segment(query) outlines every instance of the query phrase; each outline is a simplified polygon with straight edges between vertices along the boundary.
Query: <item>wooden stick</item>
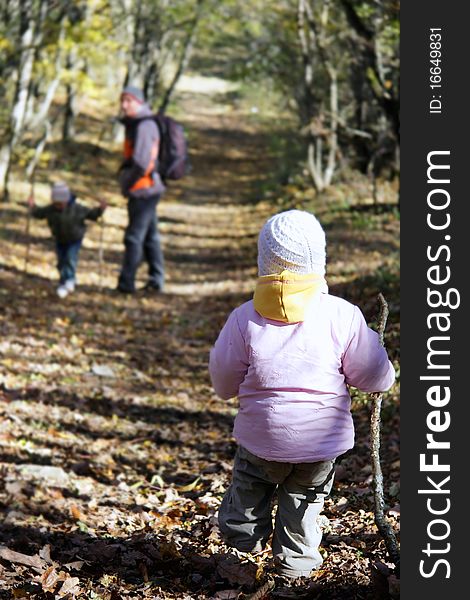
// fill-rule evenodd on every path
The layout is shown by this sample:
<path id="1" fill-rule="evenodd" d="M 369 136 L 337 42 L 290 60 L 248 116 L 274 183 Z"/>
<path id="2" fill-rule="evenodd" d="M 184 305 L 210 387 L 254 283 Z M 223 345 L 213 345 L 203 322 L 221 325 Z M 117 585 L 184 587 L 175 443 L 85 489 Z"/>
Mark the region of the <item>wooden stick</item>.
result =
<path id="1" fill-rule="evenodd" d="M 383 396 L 382 392 L 371 394 L 372 400 L 372 407 L 370 421 L 371 455 L 373 479 L 374 503 L 374 516 L 376 525 L 385 542 L 388 553 L 392 561 L 395 565 L 398 573 L 400 568 L 400 552 L 398 543 L 393 530 L 389 522 L 385 516 L 385 509 L 383 483 L 383 477 L 380 460 L 380 440 L 381 418 L 381 407 Z M 389 312 L 388 305 L 383 295 L 380 293 L 378 297 L 380 304 L 380 310 L 378 326 L 378 331 L 381 344 L 384 346 L 384 332 Z"/>
<path id="2" fill-rule="evenodd" d="M 99 217 L 100 229 L 99 237 L 98 258 L 98 286 L 101 291 L 102 288 L 102 282 L 104 259 L 104 227 L 105 229 L 104 213 Z M 101 202 L 101 198 L 91 193 L 87 192 L 86 196 L 87 196 L 96 201 Z"/>
<path id="3" fill-rule="evenodd" d="M 99 248 L 98 255 L 99 259 L 99 263 L 98 267 L 99 279 L 98 285 L 100 290 L 102 290 L 102 281 L 104 257 L 104 214 L 102 214 L 100 218 L 100 225 Z"/>

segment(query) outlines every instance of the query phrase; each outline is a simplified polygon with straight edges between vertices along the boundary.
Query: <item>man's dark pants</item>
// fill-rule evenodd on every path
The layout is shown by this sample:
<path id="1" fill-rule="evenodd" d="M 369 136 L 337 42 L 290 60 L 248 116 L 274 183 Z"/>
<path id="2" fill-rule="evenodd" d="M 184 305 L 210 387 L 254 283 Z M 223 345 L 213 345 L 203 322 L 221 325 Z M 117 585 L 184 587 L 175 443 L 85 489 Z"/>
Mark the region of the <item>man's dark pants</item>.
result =
<path id="1" fill-rule="evenodd" d="M 164 269 L 163 256 L 158 229 L 158 223 L 156 208 L 159 199 L 159 195 L 150 197 L 140 198 L 131 197 L 128 202 L 128 225 L 124 236 L 125 252 L 118 287 L 121 291 L 135 292 L 135 279 L 138 268 L 144 257 L 148 265 L 148 284 L 163 290 L 164 280 Z"/>

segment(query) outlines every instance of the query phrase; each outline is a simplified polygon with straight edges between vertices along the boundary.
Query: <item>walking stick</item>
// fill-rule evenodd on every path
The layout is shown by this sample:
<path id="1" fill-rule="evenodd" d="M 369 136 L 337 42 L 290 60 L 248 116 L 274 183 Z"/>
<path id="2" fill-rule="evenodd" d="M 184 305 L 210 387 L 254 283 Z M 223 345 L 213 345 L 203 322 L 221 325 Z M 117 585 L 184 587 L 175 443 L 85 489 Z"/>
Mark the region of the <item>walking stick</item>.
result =
<path id="1" fill-rule="evenodd" d="M 399 546 L 392 528 L 389 522 L 385 516 L 385 510 L 383 483 L 383 478 L 380 460 L 380 436 L 381 418 L 380 414 L 383 395 L 382 393 L 371 393 L 372 401 L 372 408 L 370 420 L 371 438 L 371 453 L 373 480 L 374 502 L 374 516 L 376 525 L 385 542 L 388 553 L 395 566 L 398 576 L 400 569 L 400 553 Z M 384 346 L 384 335 L 385 327 L 389 312 L 387 303 L 381 292 L 378 297 L 380 304 L 378 331 L 381 344 Z"/>
<path id="2" fill-rule="evenodd" d="M 104 211 L 100 218 L 100 231 L 99 236 L 98 259 L 98 286 L 101 291 L 102 289 L 103 266 L 104 264 L 104 228 L 105 224 L 104 217 Z M 99 201 L 102 205 L 102 200 L 92 194 L 88 193 L 87 195 L 94 200 Z M 106 206 L 106 204 L 103 205 Z"/>
<path id="3" fill-rule="evenodd" d="M 100 225 L 99 246 L 98 257 L 99 261 L 98 270 L 99 278 L 98 285 L 101 292 L 102 289 L 102 275 L 104 259 L 104 214 L 102 214 L 100 218 Z"/>
<path id="4" fill-rule="evenodd" d="M 102 285 L 103 268 L 104 260 L 104 214 L 102 214 L 100 218 L 99 250 L 98 251 L 98 287 L 101 291 L 103 286 Z M 95 146 L 93 150 L 93 154 L 99 162 L 99 156 L 102 150 L 101 143 L 104 138 L 106 131 L 110 124 L 107 120 L 102 127 L 98 136 Z M 96 200 L 98 199 L 94 196 L 90 196 Z"/>

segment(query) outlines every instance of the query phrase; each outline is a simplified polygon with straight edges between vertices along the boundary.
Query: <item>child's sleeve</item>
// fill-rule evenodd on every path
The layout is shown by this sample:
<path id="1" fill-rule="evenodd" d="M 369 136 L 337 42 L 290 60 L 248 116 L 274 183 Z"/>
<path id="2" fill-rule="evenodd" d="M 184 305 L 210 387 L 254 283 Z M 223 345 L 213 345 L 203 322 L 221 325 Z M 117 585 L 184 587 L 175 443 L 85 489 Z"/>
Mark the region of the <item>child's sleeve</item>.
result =
<path id="1" fill-rule="evenodd" d="M 210 352 L 209 365 L 209 371 L 212 384 L 217 395 L 224 399 L 228 399 L 238 395 L 240 385 L 243 381 L 249 368 L 248 356 L 244 340 L 237 317 L 236 310 L 231 313 L 231 314 L 221 331 L 213 347 Z"/>
<path id="2" fill-rule="evenodd" d="M 354 307 L 354 313 L 349 334 L 349 341 L 342 360 L 344 376 L 347 384 L 366 392 L 378 392 L 387 391 L 393 385 L 395 378 L 394 368 L 388 357 L 385 349 L 380 342 L 379 335 L 368 326 L 361 312 L 358 307 Z"/>
<path id="3" fill-rule="evenodd" d="M 100 207 L 96 207 L 91 209 L 87 208 L 86 211 L 84 219 L 89 220 L 96 221 L 103 213 L 103 209 Z"/>
<path id="4" fill-rule="evenodd" d="M 31 216 L 34 218 L 40 219 L 47 218 L 49 211 L 49 206 L 37 207 L 39 206 L 33 206 L 31 209 Z"/>

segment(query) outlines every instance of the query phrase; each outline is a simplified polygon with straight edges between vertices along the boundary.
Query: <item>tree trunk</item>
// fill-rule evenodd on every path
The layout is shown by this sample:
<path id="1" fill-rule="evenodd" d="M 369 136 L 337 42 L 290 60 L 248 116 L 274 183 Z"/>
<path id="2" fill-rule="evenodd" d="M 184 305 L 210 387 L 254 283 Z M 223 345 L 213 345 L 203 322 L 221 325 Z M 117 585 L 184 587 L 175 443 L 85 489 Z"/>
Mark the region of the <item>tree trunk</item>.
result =
<path id="1" fill-rule="evenodd" d="M 299 0 L 298 4 L 297 19 L 297 31 L 301 49 L 303 68 L 303 88 L 301 96 L 300 109 L 300 117 L 301 121 L 304 125 L 310 123 L 315 113 L 315 106 L 316 102 L 313 90 L 313 81 L 316 64 L 316 55 L 313 51 L 311 40 L 309 40 L 305 27 L 306 0 Z"/>
<path id="2" fill-rule="evenodd" d="M 30 87 L 25 115 L 25 124 L 31 123 L 34 117 L 36 110 L 36 106 L 38 99 L 40 96 L 40 87 L 37 81 L 32 80 Z"/>
<path id="3" fill-rule="evenodd" d="M 143 87 L 143 79 L 140 72 L 140 61 L 136 59 L 138 55 L 141 42 L 142 33 L 141 29 L 142 15 L 142 0 L 135 2 L 132 0 L 123 0 L 123 6 L 126 14 L 125 21 L 126 38 L 132 42 L 131 49 L 127 56 L 126 72 L 122 87 L 129 85 L 135 85 Z M 115 143 L 122 142 L 124 133 L 122 126 L 117 120 L 113 127 L 113 139 Z"/>
<path id="4" fill-rule="evenodd" d="M 128 62 L 125 84 L 137 85 L 143 89 L 144 85 L 143 68 L 143 64 L 146 52 L 145 37 L 145 16 L 142 12 L 143 8 L 143 4 L 142 0 L 137 0 L 136 5 L 134 19 L 131 19 L 128 25 L 128 32 L 131 34 L 130 39 L 132 39 L 132 47 Z"/>
<path id="5" fill-rule="evenodd" d="M 76 93 L 76 87 L 73 81 L 69 80 L 66 85 L 66 98 L 64 110 L 64 118 L 62 132 L 62 141 L 67 142 L 75 136 L 75 115 Z M 76 53 L 72 50 L 67 54 L 66 67 L 69 72 L 72 72 L 76 65 Z"/>
<path id="6" fill-rule="evenodd" d="M 336 169 L 338 149 L 338 121 L 339 117 L 337 72 L 328 53 L 324 36 L 329 17 L 329 0 L 325 0 L 323 4 L 320 17 L 320 27 L 318 27 L 312 6 L 307 0 L 299 0 L 298 11 L 298 28 L 304 60 L 304 74 L 305 84 L 311 89 L 313 85 L 313 78 L 312 57 L 318 55 L 329 80 L 329 115 L 322 115 L 314 121 L 313 116 L 313 106 L 310 110 L 309 137 L 307 163 L 316 191 L 321 191 L 330 185 Z M 327 149 L 324 157 L 323 140 L 327 142 Z M 329 126 L 325 127 L 322 122 L 329 120 Z M 312 91 L 307 92 L 312 98 Z"/>
<path id="7" fill-rule="evenodd" d="M 37 14 L 38 16 L 35 23 L 35 32 L 33 41 L 34 49 L 33 65 L 39 60 L 41 51 L 41 46 L 44 35 L 44 25 L 46 21 L 48 10 L 48 4 L 47 0 L 41 0 L 39 5 Z M 36 103 L 40 95 L 40 81 L 38 80 L 31 79 L 26 111 L 24 121 L 25 128 L 34 119 L 34 115 L 36 111 Z"/>
<path id="8" fill-rule="evenodd" d="M 374 85 L 370 77 L 368 79 L 369 86 L 377 101 L 381 106 L 389 121 L 398 142 L 400 138 L 399 101 L 397 96 L 393 94 L 392 90 L 388 88 L 384 79 L 381 54 L 377 52 L 378 46 L 375 37 L 375 32 L 370 30 L 359 15 L 351 0 L 340 0 L 345 12 L 348 22 L 354 31 L 359 42 L 357 45 L 358 50 L 362 55 L 365 66 L 370 68 L 374 74 L 377 85 Z"/>
<path id="9" fill-rule="evenodd" d="M 21 136 L 25 117 L 34 61 L 34 51 L 33 44 L 35 20 L 33 13 L 33 0 L 26 0 L 21 4 L 19 49 L 20 55 L 16 87 L 10 121 L 4 143 L 0 148 L 0 193 L 7 202 L 9 196 L 8 185 L 12 154 Z"/>
<path id="10" fill-rule="evenodd" d="M 170 84 L 164 95 L 159 107 L 159 112 L 165 112 L 175 88 L 181 76 L 187 67 L 191 54 L 197 29 L 197 27 L 201 14 L 204 2 L 204 0 L 197 0 L 196 12 L 185 41 L 178 66 Z"/>
<path id="11" fill-rule="evenodd" d="M 18 42 L 19 54 L 17 61 L 15 94 L 4 144 L 0 148 L 0 193 L 7 201 L 9 195 L 8 186 L 12 156 L 17 145 L 20 141 L 24 130 L 31 116 L 34 112 L 38 88 L 37 84 L 33 81 L 33 66 L 38 57 L 38 52 L 44 36 L 44 26 L 48 12 L 48 0 L 42 0 L 36 2 L 29 0 L 24 0 L 18 4 L 19 14 L 19 38 Z"/>
<path id="12" fill-rule="evenodd" d="M 326 188 L 331 184 L 336 168 L 338 144 L 338 138 L 337 134 L 338 124 L 338 99 L 337 76 L 336 70 L 331 67 L 328 69 L 330 80 L 330 104 L 331 120 L 329 138 L 329 147 L 327 161 L 324 178 Z"/>
<path id="13" fill-rule="evenodd" d="M 354 117 L 355 130 L 362 131 L 367 120 L 368 103 L 366 97 L 365 91 L 367 84 L 365 77 L 364 69 L 360 61 L 356 61 L 351 65 L 350 76 L 351 88 L 355 100 Z M 364 136 L 353 136 L 352 141 L 355 153 L 357 167 L 362 173 L 366 173 L 371 156 L 370 142 Z M 349 52 L 354 53 L 355 49 L 352 43 Z"/>
<path id="14" fill-rule="evenodd" d="M 325 185 L 322 173 L 320 156 L 322 151 L 321 139 L 311 136 L 308 146 L 307 164 L 315 189 L 319 192 L 323 191 Z"/>
<path id="15" fill-rule="evenodd" d="M 54 68 L 55 77 L 48 85 L 47 90 L 42 101 L 34 116 L 28 123 L 29 128 L 33 130 L 44 127 L 53 101 L 58 87 L 60 83 L 63 57 L 63 43 L 65 36 L 65 20 L 66 15 L 64 12 L 59 25 L 60 26 L 55 55 Z"/>
<path id="16" fill-rule="evenodd" d="M 48 141 L 49 141 L 52 130 L 51 124 L 47 119 L 44 124 L 45 129 L 43 136 L 39 140 L 35 150 L 34 156 L 28 165 L 26 169 L 26 173 L 28 180 L 32 180 L 37 166 L 39 162 L 41 156 Z"/>

